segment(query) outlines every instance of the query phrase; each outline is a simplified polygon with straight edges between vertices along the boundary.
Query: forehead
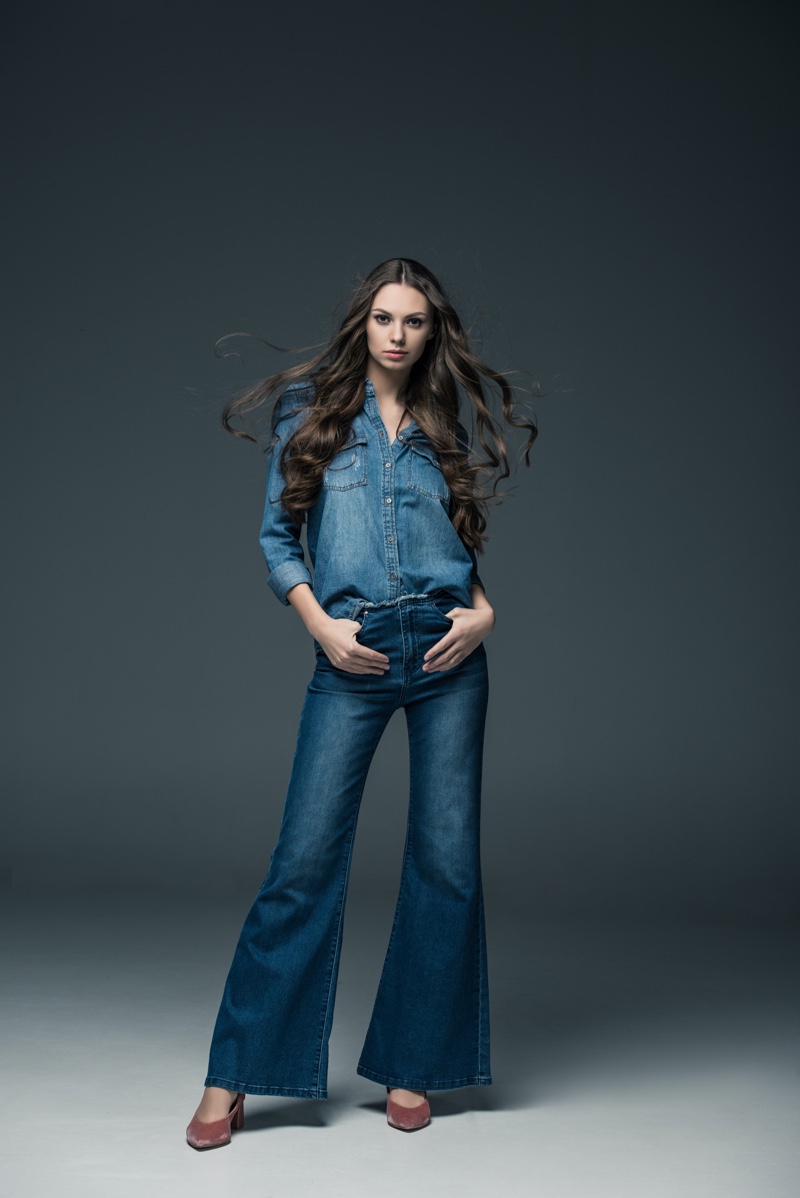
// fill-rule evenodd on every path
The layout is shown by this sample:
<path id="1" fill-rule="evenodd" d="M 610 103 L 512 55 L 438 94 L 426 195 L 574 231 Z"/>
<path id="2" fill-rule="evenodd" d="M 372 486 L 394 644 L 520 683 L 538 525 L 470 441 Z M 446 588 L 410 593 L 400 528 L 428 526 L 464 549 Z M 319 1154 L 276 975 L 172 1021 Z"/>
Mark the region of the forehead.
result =
<path id="1" fill-rule="evenodd" d="M 380 308 L 393 315 L 403 316 L 413 313 L 432 314 L 432 306 L 424 294 L 407 284 L 392 283 L 380 287 L 374 296 L 372 308 Z"/>

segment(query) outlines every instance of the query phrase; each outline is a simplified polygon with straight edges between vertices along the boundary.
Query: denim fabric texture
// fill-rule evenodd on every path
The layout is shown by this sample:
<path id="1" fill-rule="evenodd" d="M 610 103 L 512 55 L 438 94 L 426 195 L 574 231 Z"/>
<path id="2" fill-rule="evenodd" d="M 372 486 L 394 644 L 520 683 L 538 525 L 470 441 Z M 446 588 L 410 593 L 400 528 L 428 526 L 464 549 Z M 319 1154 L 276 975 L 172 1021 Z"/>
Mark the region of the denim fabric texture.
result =
<path id="1" fill-rule="evenodd" d="M 205 1083 L 251 1094 L 327 1098 L 328 1044 L 332 1023 L 351 855 L 365 779 L 376 747 L 393 711 L 404 708 L 410 747 L 410 802 L 399 892 L 385 960 L 357 1072 L 385 1086 L 432 1090 L 490 1084 L 487 962 L 479 845 L 483 736 L 488 693 L 487 657 L 482 644 L 451 671 L 423 673 L 423 654 L 448 630 L 448 611 L 460 596 L 416 596 L 375 601 L 353 596 L 345 611 L 361 623 L 358 641 L 389 656 L 390 668 L 382 675 L 359 675 L 334 668 L 318 645 L 315 670 L 306 692 L 280 831 L 264 881 L 247 916 L 232 961 L 214 1031 Z"/>
<path id="2" fill-rule="evenodd" d="M 284 483 L 280 468 L 280 454 L 286 441 L 305 418 L 312 393 L 309 384 L 294 384 L 278 400 L 277 441 L 271 452 L 260 542 L 269 571 L 268 584 L 282 603 L 288 604 L 287 591 L 297 583 L 308 582 L 326 613 L 335 618 L 345 617 L 360 598 L 379 603 L 406 595 L 444 592 L 454 597 L 452 606 L 472 607 L 470 589 L 473 582 L 481 584 L 474 552 L 462 543 L 449 517 L 450 493 L 432 445 L 414 420 L 390 444 L 371 381 L 366 379 L 363 406 L 353 420 L 346 445 L 325 468 L 320 495 L 307 514 L 307 543 L 313 578 L 298 535 L 280 501 Z M 467 432 L 459 425 L 459 435 L 466 447 Z"/>

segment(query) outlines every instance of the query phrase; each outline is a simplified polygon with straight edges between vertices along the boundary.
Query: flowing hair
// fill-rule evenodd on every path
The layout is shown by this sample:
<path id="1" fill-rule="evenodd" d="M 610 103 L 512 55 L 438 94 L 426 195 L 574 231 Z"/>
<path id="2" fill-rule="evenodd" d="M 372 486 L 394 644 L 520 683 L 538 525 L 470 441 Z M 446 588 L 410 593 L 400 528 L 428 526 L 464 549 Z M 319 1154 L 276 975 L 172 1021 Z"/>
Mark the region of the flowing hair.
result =
<path id="1" fill-rule="evenodd" d="M 283 447 L 279 466 L 285 481 L 281 502 L 298 528 L 320 492 L 324 467 L 345 445 L 353 418 L 361 410 L 368 357 L 366 325 L 376 292 L 386 284 L 405 284 L 424 294 L 432 305 L 435 332 L 412 369 L 400 398 L 405 410 L 416 422 L 436 451 L 451 495 L 450 520 L 465 545 L 479 552 L 485 540 L 487 502 L 498 497 L 497 485 L 511 473 L 502 427 L 489 408 L 484 380 L 496 385 L 500 393 L 503 421 L 528 433 L 523 455 L 526 465 L 538 431 L 535 423 L 515 415 L 512 391 L 505 374 L 494 370 L 474 355 L 460 320 L 437 278 L 420 263 L 408 258 L 392 258 L 372 269 L 358 286 L 336 334 L 318 353 L 300 364 L 272 374 L 232 399 L 222 411 L 222 426 L 235 437 L 257 442 L 256 436 L 233 426 L 232 421 L 263 407 L 290 384 L 305 380 L 307 416 Z M 459 390 L 465 396 L 474 414 L 474 427 L 485 456 L 474 460 L 459 434 Z M 270 449 L 274 444 L 276 428 L 282 417 L 278 402 L 272 408 Z M 486 477 L 494 478 L 491 491 L 481 484 Z M 217 343 L 217 350 L 229 339 L 223 336 Z"/>

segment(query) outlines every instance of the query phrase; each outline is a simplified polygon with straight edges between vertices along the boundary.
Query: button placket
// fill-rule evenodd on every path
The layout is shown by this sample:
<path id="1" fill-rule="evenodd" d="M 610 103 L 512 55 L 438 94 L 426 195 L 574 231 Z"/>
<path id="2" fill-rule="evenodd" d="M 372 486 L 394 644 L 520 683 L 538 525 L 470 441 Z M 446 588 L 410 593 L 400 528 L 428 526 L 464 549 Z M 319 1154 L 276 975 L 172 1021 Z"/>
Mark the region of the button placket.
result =
<path id="1" fill-rule="evenodd" d="M 397 544 L 396 513 L 394 502 L 394 472 L 391 468 L 392 462 L 388 461 L 384 463 L 383 480 L 383 493 L 384 501 L 383 505 L 388 597 L 393 599 L 397 597 L 398 587 L 398 570 L 399 566 L 396 548 Z"/>
<path id="2" fill-rule="evenodd" d="M 381 487 L 387 582 L 387 597 L 391 599 L 396 598 L 399 592 L 399 563 L 397 551 L 397 534 L 394 495 L 395 472 L 392 468 L 394 464 L 394 447 L 388 443 L 388 438 L 372 387 L 368 380 L 366 391 L 364 410 L 378 435 L 380 455 L 384 464 Z"/>

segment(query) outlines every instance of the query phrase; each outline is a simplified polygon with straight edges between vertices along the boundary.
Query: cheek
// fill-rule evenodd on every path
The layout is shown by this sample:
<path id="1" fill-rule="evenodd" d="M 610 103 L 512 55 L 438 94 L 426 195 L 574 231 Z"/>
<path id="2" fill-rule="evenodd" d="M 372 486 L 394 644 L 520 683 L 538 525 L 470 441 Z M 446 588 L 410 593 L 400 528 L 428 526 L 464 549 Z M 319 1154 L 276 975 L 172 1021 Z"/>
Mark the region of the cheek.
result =
<path id="1" fill-rule="evenodd" d="M 416 333 L 412 341 L 408 346 L 415 358 L 415 359 L 422 355 L 426 346 L 428 343 L 426 332 Z"/>

